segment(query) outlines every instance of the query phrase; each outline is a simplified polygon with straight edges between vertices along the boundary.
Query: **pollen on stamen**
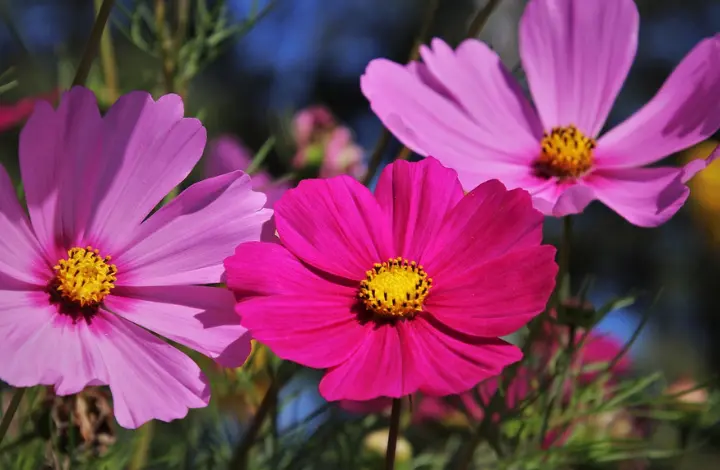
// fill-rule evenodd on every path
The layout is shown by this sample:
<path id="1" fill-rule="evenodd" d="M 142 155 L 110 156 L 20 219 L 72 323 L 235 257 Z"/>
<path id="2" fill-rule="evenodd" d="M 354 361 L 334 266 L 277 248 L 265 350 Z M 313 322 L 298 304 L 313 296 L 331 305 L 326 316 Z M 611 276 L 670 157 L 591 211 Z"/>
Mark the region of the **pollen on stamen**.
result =
<path id="1" fill-rule="evenodd" d="M 76 247 L 67 251 L 67 258 L 59 260 L 58 264 L 54 266 L 55 276 L 51 283 L 51 287 L 57 297 L 65 303 L 80 309 L 96 308 L 115 286 L 117 271 L 116 265 L 110 264 L 111 256 L 101 257 L 99 251 L 90 246 L 84 248 Z"/>
<path id="2" fill-rule="evenodd" d="M 360 282 L 359 297 L 369 312 L 380 318 L 411 318 L 422 311 L 424 302 L 432 285 L 432 281 L 422 267 L 414 261 L 410 261 L 398 256 L 383 263 L 375 263 L 371 269 L 366 272 L 366 279 Z"/>
<path id="3" fill-rule="evenodd" d="M 541 152 L 535 163 L 535 169 L 539 175 L 547 177 L 556 177 L 562 179 L 575 179 L 587 173 L 593 167 L 593 151 L 596 146 L 596 141 L 586 136 L 573 125 L 563 127 L 556 127 L 545 133 L 541 142 Z"/>

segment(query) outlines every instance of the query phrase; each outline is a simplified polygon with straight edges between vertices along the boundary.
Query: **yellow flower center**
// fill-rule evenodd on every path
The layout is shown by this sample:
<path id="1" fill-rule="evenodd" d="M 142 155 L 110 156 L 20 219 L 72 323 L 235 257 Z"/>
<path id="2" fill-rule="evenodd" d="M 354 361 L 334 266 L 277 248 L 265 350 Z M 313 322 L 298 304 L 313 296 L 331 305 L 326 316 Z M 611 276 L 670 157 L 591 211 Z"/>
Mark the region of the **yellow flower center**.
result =
<path id="1" fill-rule="evenodd" d="M 84 248 L 75 247 L 69 250 L 67 258 L 59 260 L 54 268 L 56 272 L 55 281 L 55 289 L 62 298 L 80 307 L 93 307 L 99 305 L 112 289 L 116 280 L 117 269 L 114 264 L 109 264 L 111 256 L 101 257 L 98 250 L 88 246 Z"/>
<path id="2" fill-rule="evenodd" d="M 412 317 L 423 310 L 423 303 L 432 285 L 432 281 L 422 267 L 414 261 L 409 261 L 401 257 L 397 257 L 386 262 L 374 264 L 373 269 L 366 272 L 366 279 L 361 282 L 359 296 L 368 310 L 377 316 L 387 318 Z"/>
<path id="3" fill-rule="evenodd" d="M 581 176 L 591 169 L 593 162 L 593 150 L 596 146 L 595 140 L 586 136 L 573 125 L 565 127 L 554 127 L 550 133 L 545 133 L 541 142 L 541 153 L 536 163 L 538 171 L 546 177 L 557 177 L 563 179 L 573 179 Z"/>

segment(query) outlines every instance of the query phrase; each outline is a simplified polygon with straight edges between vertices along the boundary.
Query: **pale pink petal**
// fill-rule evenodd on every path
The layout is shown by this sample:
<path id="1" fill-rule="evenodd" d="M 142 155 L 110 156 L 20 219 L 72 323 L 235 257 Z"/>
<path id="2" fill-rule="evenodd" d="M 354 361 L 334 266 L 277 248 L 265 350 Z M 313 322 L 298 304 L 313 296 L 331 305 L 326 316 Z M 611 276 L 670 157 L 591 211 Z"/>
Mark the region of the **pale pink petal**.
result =
<path id="1" fill-rule="evenodd" d="M 519 44 L 522 62 L 536 106 L 546 129 L 574 124 L 584 133 L 594 137 L 599 133 L 606 119 L 632 64 L 637 48 L 639 21 L 638 11 L 633 0 L 533 0 L 528 3 L 520 23 Z"/>
<path id="2" fill-rule="evenodd" d="M 645 168 L 606 170 L 596 172 L 586 179 L 587 184 L 591 185 L 596 196 L 599 200 L 632 224 L 643 227 L 656 227 L 669 220 L 683 205 L 689 194 L 689 190 L 683 182 L 683 170 L 679 168 L 659 167 L 661 168 Z"/>
<path id="3" fill-rule="evenodd" d="M 520 167 L 525 166 L 537 154 L 538 140 L 514 138 L 516 134 L 529 135 L 530 131 L 521 125 L 522 117 L 514 116 L 517 121 L 517 128 L 500 134 L 492 134 L 476 123 L 460 104 L 447 95 L 447 90 L 437 88 L 420 77 L 428 72 L 424 64 L 412 64 L 408 67 L 383 59 L 372 60 L 361 78 L 361 87 L 374 112 L 391 132 L 410 149 L 423 156 L 433 156 L 462 173 L 461 169 L 469 169 L 493 161 L 514 163 Z M 513 95 L 510 91 L 504 91 L 494 100 L 493 110 L 518 110 L 518 101 L 503 102 Z M 479 79 L 476 84 L 476 93 L 484 93 L 483 98 L 488 100 L 499 91 L 485 93 L 481 90 L 486 85 Z M 494 82 L 495 86 L 503 80 L 501 72 L 498 68 Z M 512 127 L 512 120 L 502 121 L 505 129 Z M 492 72 L 485 71 L 492 76 Z"/>
<path id="4" fill-rule="evenodd" d="M 99 154 L 102 140 L 102 121 L 94 94 L 90 90 L 80 87 L 75 87 L 63 94 L 57 111 L 46 101 L 37 102 L 33 112 L 20 134 L 19 145 L 20 166 L 28 209 L 35 233 L 48 258 L 54 262 L 64 254 L 62 250 L 77 245 L 83 236 L 91 214 L 92 206 L 104 189 L 98 173 L 105 163 Z"/>
<path id="5" fill-rule="evenodd" d="M 591 187 L 580 181 L 569 183 L 563 183 L 556 181 L 551 181 L 543 188 L 531 192 L 533 199 L 533 206 L 544 214 L 559 217 L 582 213 L 589 204 L 596 199 L 594 192 Z"/>
<path id="6" fill-rule="evenodd" d="M 107 371 L 109 384 L 113 397 L 115 417 L 120 425 L 127 428 L 136 428 L 152 419 L 168 421 L 185 417 L 189 409 L 206 407 L 209 402 L 210 390 L 207 380 L 195 362 L 180 351 L 148 332 L 114 315 L 102 315 L 103 329 L 107 329 L 108 335 L 95 335 L 96 347 L 101 355 Z"/>
<path id="7" fill-rule="evenodd" d="M 226 259 L 224 263 L 226 273 L 225 284 L 240 297 L 272 295 L 306 295 L 311 293 L 324 296 L 336 296 L 345 299 L 356 297 L 358 290 L 357 284 L 345 285 L 335 282 L 328 276 L 311 269 L 280 244 L 263 242 L 247 242 L 239 245 L 234 254 Z"/>
<path id="8" fill-rule="evenodd" d="M 504 336 L 515 332 L 544 310 L 555 285 L 558 267 L 554 260 L 556 250 L 550 244 L 512 251 L 501 257 L 485 262 L 476 262 L 471 254 L 463 260 L 465 266 L 433 278 L 433 285 L 424 305 L 426 311 L 440 322 L 461 333 L 484 337 Z"/>
<path id="9" fill-rule="evenodd" d="M 266 197 L 261 193 L 252 191 L 250 177 L 239 171 L 201 181 L 191 186 L 145 221 L 140 227 L 126 250 L 115 256 L 115 261 L 118 266 L 118 285 L 150 286 L 157 285 L 207 284 L 221 282 L 224 258 L 232 254 L 236 246 L 244 241 L 259 240 L 263 225 L 272 215 L 271 209 L 262 209 Z"/>
<path id="10" fill-rule="evenodd" d="M 429 157 L 417 163 L 397 161 L 387 166 L 380 175 L 375 191 L 375 195 L 381 207 L 393 224 L 393 234 L 396 254 L 410 260 L 419 260 L 428 245 L 432 243 L 447 214 L 462 198 L 464 193 L 455 171 L 446 168 L 433 158 Z"/>
<path id="11" fill-rule="evenodd" d="M 213 358 L 226 367 L 238 367 L 244 364 L 250 352 L 250 333 L 240 325 L 239 319 L 234 310 L 235 300 L 231 292 L 221 288 L 194 286 L 163 286 L 161 287 L 133 287 L 117 288 L 104 301 L 104 306 L 114 313 L 130 321 L 162 336 Z"/>
<path id="12" fill-rule="evenodd" d="M 103 251 L 114 254 L 129 242 L 140 224 L 170 190 L 184 180 L 201 157 L 206 140 L 206 131 L 197 119 L 183 118 L 183 103 L 178 95 L 166 95 L 155 101 L 147 92 L 132 92 L 123 96 L 112 106 L 103 120 L 101 144 L 92 158 L 99 163 L 91 182 L 97 186 L 92 219 L 85 236 L 86 241 L 92 245 L 102 247 Z"/>
<path id="13" fill-rule="evenodd" d="M 595 158 L 597 168 L 623 168 L 636 167 L 657 161 L 673 153 L 691 146 L 713 135 L 720 127 L 720 42 L 720 33 L 714 37 L 703 40 L 691 51 L 675 69 L 652 100 L 629 118 L 603 136 L 598 142 Z"/>
<path id="14" fill-rule="evenodd" d="M 418 363 L 423 363 L 424 380 L 419 390 L 425 394 L 444 396 L 465 392 L 488 378 L 499 375 L 505 367 L 520 360 L 523 354 L 516 346 L 496 338 L 477 338 L 467 335 L 463 335 L 445 328 L 441 325 L 417 316 L 408 326 L 414 339 L 409 355 Z"/>
<path id="15" fill-rule="evenodd" d="M 374 263 L 382 262 L 396 256 L 391 237 L 389 221 L 370 191 L 353 178 L 344 175 L 328 179 L 303 180 L 295 189 L 289 190 L 275 206 L 275 221 L 281 241 L 288 249 L 305 262 L 328 273 L 354 280 L 361 280 Z"/>
<path id="16" fill-rule="evenodd" d="M 19 281 L 43 286 L 49 279 L 52 268 L 43 259 L 43 251 L 29 225 L 26 214 L 18 202 L 12 182 L 2 165 L 0 165 L 0 272 Z M 43 272 L 48 277 L 43 277 Z"/>
<path id="17" fill-rule="evenodd" d="M 102 320 L 93 321 L 90 325 L 84 321 L 73 322 L 71 318 L 57 314 L 57 308 L 48 303 L 48 294 L 42 291 L 0 290 L 0 358 L 0 380 L 16 387 L 29 387 L 39 385 L 54 385 L 57 393 L 63 395 L 77 393 L 90 384 L 107 383 L 108 372 L 96 345 L 95 338 L 109 333 Z"/>
<path id="18" fill-rule="evenodd" d="M 690 161 L 683 167 L 683 171 L 682 182 L 686 183 L 699 172 L 703 170 L 717 159 L 720 158 L 720 145 L 718 145 L 714 151 L 705 159 L 695 159 Z"/>
<path id="19" fill-rule="evenodd" d="M 253 337 L 267 346 L 279 357 L 313 368 L 325 368 L 335 366 L 349 359 L 363 343 L 374 327 L 372 323 L 361 324 L 354 306 L 357 302 L 354 297 L 346 297 L 317 295 L 310 291 L 303 295 L 283 295 L 252 298 L 240 301 L 236 307 L 242 325 L 252 332 Z"/>
<path id="20" fill-rule="evenodd" d="M 526 191 L 519 189 L 508 191 L 498 180 L 491 180 L 482 184 L 465 196 L 448 215 L 441 230 L 421 261 L 429 275 L 435 280 L 467 268 L 469 263 L 480 264 L 500 256 L 509 251 L 535 246 L 541 242 L 543 217 L 541 213 L 533 209 L 530 195 Z"/>
<path id="21" fill-rule="evenodd" d="M 214 139 L 209 146 L 209 151 L 205 163 L 205 177 L 208 178 L 239 170 L 246 171 L 252 162 L 253 158 L 252 154 L 237 138 L 228 135 Z"/>
<path id="22" fill-rule="evenodd" d="M 420 53 L 427 70 L 444 88 L 479 128 L 479 136 L 496 141 L 502 140 L 507 151 L 521 152 L 536 145 L 542 137 L 543 131 L 539 118 L 524 95 L 519 85 L 502 63 L 498 55 L 484 43 L 475 39 L 464 40 L 454 52 L 443 40 L 433 39 L 430 48 L 421 45 Z"/>
<path id="23" fill-rule="evenodd" d="M 412 326 L 403 321 L 394 325 L 388 324 L 371 326 L 371 331 L 366 337 L 364 342 L 344 361 L 329 369 L 321 381 L 319 387 L 320 394 L 328 401 L 347 400 L 369 400 L 381 397 L 401 398 L 417 391 L 425 373 L 412 355 L 414 340 Z"/>

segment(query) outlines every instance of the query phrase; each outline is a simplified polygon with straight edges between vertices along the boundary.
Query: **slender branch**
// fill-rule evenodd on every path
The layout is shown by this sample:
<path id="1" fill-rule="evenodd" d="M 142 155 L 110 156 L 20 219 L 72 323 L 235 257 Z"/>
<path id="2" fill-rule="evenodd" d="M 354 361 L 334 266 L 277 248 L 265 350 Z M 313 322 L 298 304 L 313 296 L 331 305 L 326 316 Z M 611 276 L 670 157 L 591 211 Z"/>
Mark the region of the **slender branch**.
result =
<path id="1" fill-rule="evenodd" d="M 478 12 L 471 22 L 471 23 L 468 29 L 467 37 L 477 37 L 483 29 L 492 14 L 499 5 L 502 0 L 488 0 L 487 4 L 481 9 Z"/>
<path id="2" fill-rule="evenodd" d="M 90 36 L 84 50 L 83 55 L 77 69 L 72 85 L 75 86 L 80 86 L 84 85 L 88 77 L 93 61 L 97 54 L 105 27 L 114 4 L 114 0 L 103 0 L 103 4 L 100 7 L 91 31 Z"/>
<path id="3" fill-rule="evenodd" d="M 229 469 L 234 470 L 243 469 L 247 468 L 247 457 L 264 422 L 266 417 L 273 408 L 273 404 L 276 398 L 276 393 L 277 389 L 275 379 L 273 378 L 263 399 L 259 406 L 257 411 L 245 434 L 243 439 L 235 450 L 232 457 Z"/>
<path id="4" fill-rule="evenodd" d="M 400 424 L 400 419 L 402 404 L 402 398 L 394 398 L 392 404 L 390 423 L 390 427 L 388 435 L 388 441 L 387 445 L 385 466 L 386 470 L 394 470 L 395 466 L 395 457 Z"/>
<path id="5" fill-rule="evenodd" d="M 420 30 L 415 40 L 412 48 L 409 54 L 407 63 L 417 59 L 419 55 L 419 48 L 425 41 L 428 35 L 440 2 L 439 0 L 428 0 L 428 6 L 423 19 Z M 367 171 L 363 180 L 363 184 L 367 185 L 371 182 L 378 170 L 382 161 L 383 155 L 390 141 L 391 135 L 390 131 L 384 126 L 382 132 L 371 155 L 369 162 Z M 404 147 L 400 154 L 407 152 Z"/>
<path id="6" fill-rule="evenodd" d="M 2 417 L 2 421 L 0 421 L 0 444 L 4 438 L 17 411 L 22 400 L 26 388 L 17 388 L 14 393 L 9 404 L 7 409 Z"/>

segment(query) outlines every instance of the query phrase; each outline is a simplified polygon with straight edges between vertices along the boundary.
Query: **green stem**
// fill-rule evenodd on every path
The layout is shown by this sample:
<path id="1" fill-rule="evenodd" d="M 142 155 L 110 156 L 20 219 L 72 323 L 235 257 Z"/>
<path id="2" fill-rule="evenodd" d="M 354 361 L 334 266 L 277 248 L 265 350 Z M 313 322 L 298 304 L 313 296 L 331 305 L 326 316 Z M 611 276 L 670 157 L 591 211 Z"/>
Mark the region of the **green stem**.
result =
<path id="1" fill-rule="evenodd" d="M 130 465 L 129 470 L 140 470 L 146 467 L 149 452 L 153 438 L 154 430 L 154 425 L 153 421 L 149 421 L 139 429 L 135 448 Z"/>
<path id="2" fill-rule="evenodd" d="M 9 405 L 2 417 L 2 421 L 0 421 L 0 442 L 1 444 L 18 409 L 23 397 L 25 390 L 24 388 L 19 388 L 15 390 Z"/>
<path id="3" fill-rule="evenodd" d="M 80 86 L 84 85 L 88 77 L 93 61 L 97 54 L 103 33 L 115 0 L 104 0 L 99 10 L 97 15 L 82 57 L 77 69 L 73 82 L 73 86 Z"/>
<path id="4" fill-rule="evenodd" d="M 100 58 L 102 66 L 105 89 L 105 98 L 109 103 L 114 103 L 119 96 L 118 78 L 115 53 L 110 30 L 105 28 L 101 36 L 100 51 Z M 95 5 L 96 15 L 99 15 L 103 4 L 103 0 L 94 0 Z"/>
<path id="5" fill-rule="evenodd" d="M 558 303 L 562 304 L 563 301 L 567 300 L 570 295 L 570 257 L 572 233 L 572 220 L 570 216 L 566 216 L 562 218 L 563 224 L 563 231 L 559 255 L 559 264 L 558 283 L 556 287 L 558 290 Z"/>
<path id="6" fill-rule="evenodd" d="M 468 29 L 467 37 L 472 38 L 477 37 L 483 29 L 493 12 L 500 4 L 501 0 L 489 0 L 487 4 L 483 7 L 473 19 Z"/>
<path id="7" fill-rule="evenodd" d="M 386 454 L 385 465 L 385 470 L 394 470 L 395 466 L 395 457 L 400 424 L 400 419 L 402 404 L 402 398 L 394 398 L 392 404 L 391 415 Z"/>
<path id="8" fill-rule="evenodd" d="M 231 462 L 228 468 L 234 470 L 244 469 L 247 468 L 247 457 L 264 422 L 266 417 L 273 408 L 273 404 L 276 398 L 276 392 L 277 388 L 275 384 L 275 379 L 273 379 L 251 423 L 247 430 L 243 439 L 235 450 L 232 457 Z"/>

